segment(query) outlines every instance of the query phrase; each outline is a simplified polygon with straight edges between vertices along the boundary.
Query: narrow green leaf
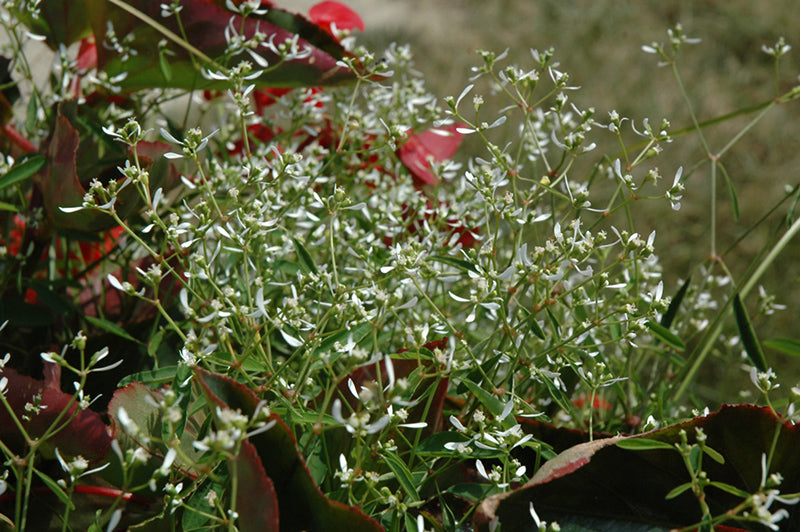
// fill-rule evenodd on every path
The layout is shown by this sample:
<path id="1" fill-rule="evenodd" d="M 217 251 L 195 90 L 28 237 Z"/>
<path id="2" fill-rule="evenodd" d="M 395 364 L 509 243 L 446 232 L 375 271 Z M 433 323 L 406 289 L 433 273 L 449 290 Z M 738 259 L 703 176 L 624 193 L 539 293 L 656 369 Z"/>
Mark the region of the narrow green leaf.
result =
<path id="1" fill-rule="evenodd" d="M 483 389 L 482 387 L 467 379 L 462 379 L 461 381 L 478 400 L 482 404 L 487 408 L 492 415 L 497 416 L 502 414 L 504 407 L 503 403 L 489 392 Z"/>
<path id="2" fill-rule="evenodd" d="M 132 374 L 124 378 L 118 383 L 118 387 L 122 388 L 134 382 L 139 382 L 149 386 L 160 385 L 172 382 L 176 376 L 178 366 L 169 366 L 152 370 L 144 371 Z"/>
<path id="3" fill-rule="evenodd" d="M 744 490 L 739 489 L 732 485 L 720 482 L 715 481 L 711 481 L 709 484 L 719 489 L 745 499 L 750 497 L 752 495 Z"/>
<path id="4" fill-rule="evenodd" d="M 543 330 L 537 321 L 535 312 L 531 312 L 524 308 L 520 309 L 528 315 L 523 322 L 528 325 L 532 333 L 539 338 L 544 340 L 546 338 L 545 334 Z"/>
<path id="5" fill-rule="evenodd" d="M 715 461 L 720 464 L 724 464 L 725 460 L 723 456 L 718 452 L 712 448 L 707 446 L 703 446 L 703 451 L 711 458 Z"/>
<path id="6" fill-rule="evenodd" d="M 681 303 L 684 298 L 691 283 L 691 275 L 681 286 L 675 296 L 673 297 L 667 310 L 660 320 L 660 325 L 668 329 L 672 324 L 677 314 Z"/>
<path id="7" fill-rule="evenodd" d="M 116 324 L 107 320 L 87 315 L 85 318 L 89 323 L 100 329 L 125 339 L 137 343 L 141 343 L 141 341 L 133 337 L 126 331 L 123 328 Z"/>
<path id="8" fill-rule="evenodd" d="M 446 256 L 438 255 L 431 255 L 430 259 L 438 262 L 452 266 L 465 271 L 471 271 L 475 272 L 476 270 L 475 266 L 471 263 L 467 261 Z"/>
<path id="9" fill-rule="evenodd" d="M 34 131 L 37 122 L 38 108 L 37 102 L 36 91 L 34 91 L 30 98 L 28 105 L 26 109 L 26 119 L 25 126 L 28 131 Z"/>
<path id="10" fill-rule="evenodd" d="M 672 499 L 691 488 L 691 483 L 684 483 L 671 490 L 665 497 L 668 500 Z"/>
<path id="11" fill-rule="evenodd" d="M 759 371 L 766 371 L 768 366 L 765 357 L 754 330 L 746 310 L 743 305 L 739 294 L 734 294 L 733 306 L 737 327 L 746 353 L 753 364 Z"/>
<path id="12" fill-rule="evenodd" d="M 159 52 L 158 56 L 159 68 L 164 78 L 167 83 L 171 82 L 172 78 L 172 71 L 168 60 L 166 56 L 166 50 L 162 48 Z"/>
<path id="13" fill-rule="evenodd" d="M 770 348 L 795 357 L 800 357 L 800 340 L 779 337 L 764 341 L 764 345 Z"/>
<path id="14" fill-rule="evenodd" d="M 616 446 L 627 450 L 634 450 L 638 451 L 643 450 L 650 450 L 661 449 L 674 450 L 675 448 L 670 444 L 662 441 L 643 438 L 633 438 L 617 441 Z"/>
<path id="15" fill-rule="evenodd" d="M 292 237 L 293 243 L 302 267 L 308 273 L 312 273 L 317 274 L 318 272 L 316 265 L 315 265 L 311 256 L 305 247 L 296 238 Z"/>
<path id="16" fill-rule="evenodd" d="M 416 488 L 412 474 L 409 470 L 404 462 L 393 452 L 385 452 L 382 455 L 387 464 L 394 474 L 396 479 L 404 491 L 415 501 L 420 500 L 420 496 Z"/>
<path id="17" fill-rule="evenodd" d="M 560 339 L 561 337 L 561 332 L 560 325 L 557 319 L 548 306 L 546 308 L 546 312 L 549 319 L 553 328 L 555 336 Z"/>
<path id="18" fill-rule="evenodd" d="M 491 484 L 467 483 L 461 483 L 449 487 L 446 492 L 471 501 L 480 501 L 487 497 L 494 488 Z"/>
<path id="19" fill-rule="evenodd" d="M 7 211 L 16 212 L 20 212 L 20 208 L 18 206 L 8 203 L 0 201 L 0 210 Z"/>
<path id="20" fill-rule="evenodd" d="M 160 346 L 162 344 L 166 329 L 161 328 L 153 335 L 152 335 L 147 345 L 147 351 L 148 355 L 152 358 L 157 358 L 157 354 Z"/>
<path id="21" fill-rule="evenodd" d="M 0 190 L 25 180 L 31 177 L 43 167 L 46 163 L 46 157 L 41 154 L 37 154 L 21 162 L 16 163 L 4 176 L 0 177 Z"/>
<path id="22" fill-rule="evenodd" d="M 646 325 L 651 332 L 663 342 L 677 350 L 681 351 L 685 350 L 685 344 L 681 339 L 667 328 L 657 323 L 647 320 Z"/>
<path id="23" fill-rule="evenodd" d="M 66 505 L 73 511 L 75 507 L 69 496 L 58 483 L 47 475 L 41 472 L 37 469 L 34 469 L 35 473 L 54 494 Z"/>

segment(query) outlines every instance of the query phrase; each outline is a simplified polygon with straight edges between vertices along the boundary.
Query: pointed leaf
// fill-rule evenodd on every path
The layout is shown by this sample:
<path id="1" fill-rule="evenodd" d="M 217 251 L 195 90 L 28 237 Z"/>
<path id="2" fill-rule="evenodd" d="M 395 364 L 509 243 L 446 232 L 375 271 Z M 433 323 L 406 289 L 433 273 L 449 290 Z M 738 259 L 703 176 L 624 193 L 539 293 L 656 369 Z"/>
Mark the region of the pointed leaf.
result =
<path id="1" fill-rule="evenodd" d="M 657 323 L 648 320 L 646 323 L 647 328 L 651 330 L 655 336 L 668 345 L 679 351 L 685 350 L 685 344 L 681 339 L 667 328 Z"/>
<path id="2" fill-rule="evenodd" d="M 17 162 L 7 173 L 0 178 L 0 190 L 26 180 L 35 174 L 46 164 L 46 157 L 40 154 L 31 157 L 21 162 Z"/>
<path id="3" fill-rule="evenodd" d="M 743 305 L 739 294 L 735 293 L 733 301 L 733 308 L 737 326 L 745 351 L 753 365 L 761 372 L 767 371 L 768 366 L 759 342 L 747 312 Z"/>
<path id="4" fill-rule="evenodd" d="M 292 240 L 299 259 L 302 266 L 306 273 L 311 273 L 318 274 L 318 271 L 312 257 L 308 251 L 302 243 L 292 236 Z"/>
<path id="5" fill-rule="evenodd" d="M 403 460 L 401 460 L 393 451 L 387 451 L 381 454 L 386 463 L 394 474 L 395 478 L 406 493 L 414 501 L 420 500 L 420 495 L 416 488 L 416 484 L 411 472 Z"/>
<path id="6" fill-rule="evenodd" d="M 691 275 L 681 286 L 675 296 L 673 297 L 667 310 L 661 318 L 660 323 L 663 327 L 669 328 L 672 324 L 676 316 L 682 301 L 686 294 L 691 282 Z"/>

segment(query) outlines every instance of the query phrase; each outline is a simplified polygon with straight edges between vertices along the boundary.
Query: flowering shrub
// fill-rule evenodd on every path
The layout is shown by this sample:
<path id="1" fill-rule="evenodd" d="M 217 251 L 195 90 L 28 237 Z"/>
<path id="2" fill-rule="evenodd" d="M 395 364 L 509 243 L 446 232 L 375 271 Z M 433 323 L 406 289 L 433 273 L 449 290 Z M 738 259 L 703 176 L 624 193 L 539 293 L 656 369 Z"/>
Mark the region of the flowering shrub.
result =
<path id="1" fill-rule="evenodd" d="M 655 231 L 638 228 L 631 213 L 644 202 L 667 202 L 677 211 L 684 198 L 685 170 L 671 167 L 665 179 L 654 162 L 663 144 L 671 141 L 669 121 L 636 123 L 613 112 L 602 120 L 570 99 L 574 88 L 549 51 L 532 51 L 529 66 L 506 65 L 503 54 L 481 52 L 481 64 L 460 96 L 441 100 L 428 93 L 406 46 L 391 45 L 380 60 L 355 44 L 351 31 L 364 28 L 359 16 L 335 1 L 317 4 L 305 19 L 257 1 L 178 0 L 160 5 L 110 0 L 104 20 L 78 31 L 66 20 L 99 13 L 91 1 L 72 10 L 54 2 L 8 3 L 2 20 L 20 58 L 22 34 L 13 21 L 22 20 L 53 48 L 59 69 L 49 90 L 32 85 L 24 124 L 9 99 L 4 139 L 6 173 L 0 182 L 11 216 L 4 217 L 2 287 L 9 327 L 3 332 L 18 347 L 4 361 L 31 375 L 41 358 L 47 378 L 41 381 L 4 368 L 3 452 L 9 461 L 4 519 L 18 528 L 149 526 L 163 519 L 173 527 L 269 530 L 467 529 L 475 513 L 475 526 L 517 527 L 512 493 L 537 529 L 558 529 L 548 508 L 534 507 L 524 482 L 549 475 L 558 452 L 609 433 L 639 433 L 693 417 L 684 395 L 707 351 L 735 336 L 741 341 L 755 384 L 767 399 L 775 384 L 742 301 L 759 276 L 724 294 L 728 278 L 706 275 L 675 290 L 662 283 Z M 692 439 L 670 428 L 647 439 L 633 437 L 618 452 L 663 447 L 682 453 L 690 476 L 691 508 L 669 526 L 711 525 L 738 519 L 774 524 L 789 512 L 769 509 L 778 495 L 775 482 L 745 483 L 726 477 L 713 485 L 745 502 L 706 501 L 699 453 L 722 458 L 703 434 L 712 428 L 694 420 Z M 690 39 L 673 29 L 670 44 L 644 47 L 669 63 Z M 35 497 L 53 498 L 57 513 L 31 514 Z M 472 136 L 481 147 L 472 157 L 457 153 L 463 139 Z M 74 504 L 84 493 L 108 500 L 87 510 Z M 714 329 L 731 305 L 738 329 Z M 747 427 L 746 411 L 735 411 L 722 427 Z M 501 99 L 499 116 L 485 117 L 485 97 Z M 622 149 L 615 155 L 597 149 L 609 135 Z M 100 370 L 116 377 L 103 388 L 91 388 Z M 780 434 L 772 410 L 756 421 Z M 78 379 L 67 394 L 59 388 L 62 372 Z M 752 467 L 770 473 L 754 443 Z"/>

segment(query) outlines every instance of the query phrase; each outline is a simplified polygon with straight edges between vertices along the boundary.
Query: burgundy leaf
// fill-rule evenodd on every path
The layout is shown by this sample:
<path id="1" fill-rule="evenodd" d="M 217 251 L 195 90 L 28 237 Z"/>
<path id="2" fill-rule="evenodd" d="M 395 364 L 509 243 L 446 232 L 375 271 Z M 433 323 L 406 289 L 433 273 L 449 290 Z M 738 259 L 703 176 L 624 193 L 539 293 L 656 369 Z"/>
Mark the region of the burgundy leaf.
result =
<path id="1" fill-rule="evenodd" d="M 62 429 L 46 440 L 49 448 L 56 447 L 63 456 L 75 456 L 80 455 L 93 462 L 101 461 L 109 452 L 111 440 L 107 428 L 98 414 L 89 410 L 78 410 L 78 406 L 71 395 L 65 393 L 60 390 L 61 367 L 56 364 L 45 362 L 45 380 L 41 381 L 21 375 L 11 368 L 0 369 L 0 378 L 8 378 L 6 398 L 16 418 L 20 420 L 31 438 L 41 438 L 53 424 L 62 412 L 66 412 L 59 421 L 59 426 L 66 424 Z M 22 452 L 21 446 L 26 445 L 10 413 L 3 407 L 0 411 L 0 439 Z M 42 408 L 36 413 L 32 414 L 26 411 L 26 404 L 37 404 L 37 399 Z M 23 416 L 29 416 L 29 420 L 25 420 Z"/>
<path id="2" fill-rule="evenodd" d="M 724 406 L 716 413 L 680 424 L 634 436 L 601 439 L 571 447 L 544 465 L 527 484 L 520 489 L 490 498 L 482 502 L 474 520 L 479 529 L 485 529 L 492 520 L 499 519 L 504 531 L 524 530 L 531 519 L 528 507 L 533 503 L 539 516 L 548 521 L 558 520 L 560 524 L 591 521 L 607 525 L 586 530 L 610 530 L 607 523 L 639 523 L 670 528 L 690 526 L 702 518 L 697 501 L 689 491 L 670 500 L 664 499 L 670 490 L 690 480 L 680 455 L 671 449 L 627 450 L 614 445 L 624 439 L 644 438 L 672 444 L 680 442 L 680 431 L 685 431 L 691 444 L 695 439 L 696 429 L 702 429 L 707 438 L 706 444 L 726 458 L 723 465 L 709 458 L 702 461 L 709 480 L 725 483 L 750 493 L 758 490 L 762 476 L 762 455 L 769 454 L 776 437 L 769 473 L 778 472 L 783 476 L 782 493 L 800 492 L 800 429 L 779 419 L 768 409 L 749 405 Z M 713 515 L 723 514 L 741 502 L 740 498 L 711 486 L 706 490 L 706 499 Z M 791 528 L 798 518 L 797 508 L 784 506 L 791 516 L 785 523 Z M 781 505 L 776 503 L 771 510 L 776 511 Z"/>
<path id="3" fill-rule="evenodd" d="M 245 532 L 279 532 L 278 498 L 272 481 L 267 477 L 260 459 L 254 446 L 249 441 L 244 441 L 235 460 L 237 467 L 237 492 L 236 509 L 240 516 L 238 523 L 238 530 Z"/>

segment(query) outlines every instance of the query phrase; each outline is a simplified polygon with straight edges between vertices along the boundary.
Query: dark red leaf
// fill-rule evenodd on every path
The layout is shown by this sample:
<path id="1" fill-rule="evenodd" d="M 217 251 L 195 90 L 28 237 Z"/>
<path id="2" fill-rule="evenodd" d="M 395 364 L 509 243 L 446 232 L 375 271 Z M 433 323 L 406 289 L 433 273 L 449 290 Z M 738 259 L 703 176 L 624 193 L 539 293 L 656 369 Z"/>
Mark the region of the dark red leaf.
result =
<path id="1" fill-rule="evenodd" d="M 278 498 L 273 483 L 266 475 L 261 461 L 254 446 L 249 441 L 243 441 L 239 454 L 235 460 L 237 464 L 237 494 L 236 509 L 239 514 L 238 529 L 243 532 L 279 532 Z"/>
<path id="2" fill-rule="evenodd" d="M 72 104 L 63 104 L 59 108 L 54 129 L 45 154 L 49 162 L 32 179 L 41 193 L 47 217 L 53 228 L 58 229 L 68 228 L 86 232 L 98 232 L 114 228 L 118 225 L 109 215 L 95 211 L 84 210 L 66 213 L 59 207 L 74 207 L 82 205 L 86 189 L 77 173 L 77 162 L 80 139 L 78 131 L 74 127 L 66 115 L 74 111 Z M 173 165 L 162 156 L 171 149 L 166 143 L 141 141 L 137 146 L 137 153 L 144 169 L 150 173 L 150 183 L 152 191 L 161 186 L 169 187 L 177 181 L 177 171 Z M 141 207 L 142 203 L 134 187 L 126 187 L 118 196 L 114 207 L 123 219 Z M 111 168 L 111 172 L 121 178 L 115 166 Z"/>
<path id="3" fill-rule="evenodd" d="M 0 376 L 8 379 L 6 397 L 16 418 L 20 420 L 28 433 L 34 439 L 43 436 L 62 412 L 66 411 L 59 424 L 70 421 L 65 427 L 47 440 L 49 449 L 56 447 L 63 456 L 75 456 L 80 455 L 93 462 L 101 461 L 109 452 L 111 440 L 107 428 L 98 414 L 89 410 L 79 410 L 75 401 L 70 405 L 73 396 L 60 391 L 61 366 L 45 362 L 45 380 L 41 381 L 21 375 L 11 368 L 0 369 Z M 6 409 L 2 408 L 0 412 L 0 438 L 8 444 L 18 446 L 18 452 L 22 452 L 20 446 L 25 444 L 16 425 Z M 44 407 L 34 414 L 27 413 L 25 409 L 26 404 L 35 404 L 37 395 L 40 399 L 40 404 Z M 31 418 L 26 421 L 22 419 L 26 414 Z"/>
<path id="4" fill-rule="evenodd" d="M 688 481 L 689 477 L 680 454 L 669 449 L 627 450 L 614 445 L 625 437 L 614 437 L 576 445 L 545 464 L 525 486 L 517 490 L 486 499 L 476 514 L 476 523 L 482 531 L 490 520 L 498 518 L 504 530 L 519 531 L 530 521 L 529 507 L 532 502 L 540 518 L 562 524 L 582 519 L 593 519 L 595 523 L 642 523 L 670 528 L 688 526 L 700 521 L 701 515 L 697 501 L 689 491 L 671 500 L 664 499 L 670 490 Z M 776 436 L 770 471 L 783 475 L 782 493 L 800 492 L 800 429 L 775 417 L 770 410 L 749 405 L 725 406 L 716 413 L 680 424 L 627 438 L 645 438 L 673 444 L 680 442 L 680 431 L 685 430 L 691 443 L 698 428 L 705 432 L 707 445 L 720 453 L 725 459 L 724 465 L 710 459 L 703 461 L 703 468 L 711 480 L 728 484 L 750 493 L 758 490 L 761 478 L 761 456 L 769 454 Z M 705 494 L 713 515 L 722 515 L 741 501 L 738 497 L 710 486 Z M 798 516 L 796 507 L 785 506 L 791 517 L 784 522 L 794 523 Z M 586 530 L 611 530 L 606 526 Z M 776 511 L 780 505 L 776 503 L 771 510 Z"/>
<path id="5" fill-rule="evenodd" d="M 456 130 L 464 124 L 452 124 L 452 125 L 435 128 L 419 133 L 411 135 L 397 150 L 397 154 L 400 160 L 412 175 L 415 185 L 419 187 L 427 185 L 436 186 L 439 182 L 439 177 L 431 171 L 431 162 L 441 162 L 452 157 L 460 145 L 463 135 Z"/>

